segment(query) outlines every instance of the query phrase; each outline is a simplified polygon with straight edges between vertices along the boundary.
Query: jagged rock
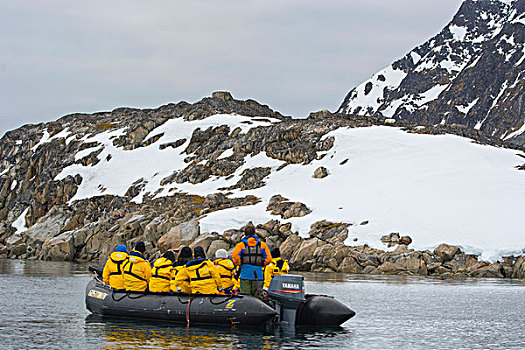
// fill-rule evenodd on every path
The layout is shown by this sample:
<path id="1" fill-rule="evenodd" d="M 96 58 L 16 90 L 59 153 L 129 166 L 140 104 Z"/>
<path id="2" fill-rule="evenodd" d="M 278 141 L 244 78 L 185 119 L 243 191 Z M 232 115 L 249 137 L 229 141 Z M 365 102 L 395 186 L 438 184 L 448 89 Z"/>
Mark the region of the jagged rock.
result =
<path id="1" fill-rule="evenodd" d="M 308 240 L 304 240 L 298 248 L 294 252 L 289 261 L 293 265 L 301 266 L 301 263 L 307 262 L 312 259 L 315 251 L 319 244 L 319 240 L 317 238 L 313 238 Z"/>
<path id="2" fill-rule="evenodd" d="M 347 257 L 345 258 L 344 258 L 341 264 L 338 268 L 339 273 L 340 272 L 349 273 L 353 274 L 362 273 L 363 269 L 363 267 L 358 264 L 356 260 L 351 257 Z"/>
<path id="3" fill-rule="evenodd" d="M 159 239 L 158 244 L 161 252 L 163 253 L 170 249 L 175 249 L 182 245 L 186 245 L 188 246 L 193 243 L 195 239 L 199 236 L 200 232 L 200 227 L 198 221 L 194 220 L 178 225 L 170 229 L 169 232 L 164 235 Z"/>
<path id="4" fill-rule="evenodd" d="M 73 237 L 71 232 L 65 232 L 55 237 L 50 238 L 43 243 L 42 247 L 42 251 L 44 255 L 44 260 L 49 260 L 70 261 L 74 257 L 75 251 L 73 243 Z"/>
<path id="5" fill-rule="evenodd" d="M 379 273 L 384 274 L 394 274 L 399 273 L 404 271 L 404 269 L 396 264 L 397 263 L 390 262 L 386 262 L 380 266 L 375 270 Z"/>
<path id="6" fill-rule="evenodd" d="M 516 260 L 512 268 L 512 273 L 511 277 L 514 278 L 521 278 L 521 279 L 525 278 L 525 256 L 521 256 L 516 259 Z"/>
<path id="7" fill-rule="evenodd" d="M 498 263 L 494 263 L 487 266 L 482 267 L 474 271 L 471 275 L 475 277 L 479 277 L 498 278 L 503 278 L 504 276 L 502 272 L 503 272 L 503 267 Z"/>
<path id="8" fill-rule="evenodd" d="M 242 178 L 234 185 L 223 189 L 225 190 L 238 189 L 244 190 L 248 190 L 258 188 L 264 186 L 265 184 L 263 180 L 271 173 L 271 168 L 256 167 L 256 168 L 244 170 L 241 174 Z"/>
<path id="9" fill-rule="evenodd" d="M 27 249 L 27 245 L 24 243 L 20 243 L 16 245 L 15 245 L 11 248 L 9 253 L 10 257 L 18 257 L 26 253 Z"/>
<path id="10" fill-rule="evenodd" d="M 289 257 L 289 259 L 291 259 L 293 252 L 298 248 L 300 243 L 301 243 L 301 238 L 296 234 L 292 234 L 281 244 L 280 249 L 280 251 L 282 256 Z"/>
<path id="11" fill-rule="evenodd" d="M 280 215 L 284 219 L 288 219 L 292 217 L 301 217 L 311 213 L 311 210 L 304 204 L 300 202 L 290 202 L 285 198 L 279 195 L 275 195 L 270 198 L 269 203 L 267 207 L 267 211 L 271 211 L 271 215 Z"/>
<path id="12" fill-rule="evenodd" d="M 226 241 L 219 239 L 212 241 L 207 250 L 207 257 L 211 259 L 215 258 L 215 254 L 218 249 L 224 249 L 228 251 L 232 248 L 231 247 Z"/>
<path id="13" fill-rule="evenodd" d="M 329 175 L 328 170 L 324 167 L 320 166 L 322 167 L 318 167 L 314 172 L 314 173 L 313 177 L 319 179 L 323 178 Z"/>
<path id="14" fill-rule="evenodd" d="M 50 212 L 40 219 L 32 226 L 23 233 L 26 238 L 26 243 L 34 248 L 34 249 L 39 250 L 44 242 L 48 239 L 57 236 L 60 232 L 65 223 L 68 219 L 68 214 L 59 210 L 50 211 Z"/>
<path id="15" fill-rule="evenodd" d="M 348 236 L 348 231 L 347 227 L 351 224 L 335 222 L 336 223 L 323 220 L 314 223 L 311 227 L 309 234 L 312 237 L 316 237 L 321 240 L 327 242 L 334 244 L 334 243 L 341 242 L 345 241 Z"/>
<path id="16" fill-rule="evenodd" d="M 456 254 L 460 252 L 459 248 L 455 246 L 445 244 L 441 244 L 434 250 L 434 254 L 442 258 L 444 262 L 446 262 L 452 260 Z"/>
<path id="17" fill-rule="evenodd" d="M 201 246 L 204 250 L 206 252 L 212 243 L 213 242 L 220 239 L 219 235 L 215 233 L 209 233 L 198 236 L 191 244 L 188 245 L 193 249 L 197 246 Z"/>
<path id="18" fill-rule="evenodd" d="M 399 241 L 399 244 L 402 244 L 407 246 L 411 244 L 412 242 L 412 240 L 410 236 L 402 236 Z"/>

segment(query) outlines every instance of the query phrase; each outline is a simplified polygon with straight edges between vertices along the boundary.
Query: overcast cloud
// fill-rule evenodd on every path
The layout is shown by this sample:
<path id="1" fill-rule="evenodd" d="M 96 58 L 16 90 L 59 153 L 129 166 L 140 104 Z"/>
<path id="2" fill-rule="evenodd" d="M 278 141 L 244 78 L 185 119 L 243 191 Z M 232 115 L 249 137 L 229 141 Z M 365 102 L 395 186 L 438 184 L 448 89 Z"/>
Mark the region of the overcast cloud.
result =
<path id="1" fill-rule="evenodd" d="M 169 102 L 187 101 L 195 102 L 217 90 L 228 90 L 238 99 L 252 98 L 285 114 L 300 118 L 323 108 L 335 111 L 350 89 L 440 31 L 451 19 L 461 4 L 462 0 L 430 0 L 320 1 L 292 0 L 228 1 L 224 0 L 200 1 L 94 1 L 49 0 L 43 1 L 0 1 L 0 135 L 23 124 L 54 120 L 67 113 L 111 110 L 119 106 L 156 107 Z"/>

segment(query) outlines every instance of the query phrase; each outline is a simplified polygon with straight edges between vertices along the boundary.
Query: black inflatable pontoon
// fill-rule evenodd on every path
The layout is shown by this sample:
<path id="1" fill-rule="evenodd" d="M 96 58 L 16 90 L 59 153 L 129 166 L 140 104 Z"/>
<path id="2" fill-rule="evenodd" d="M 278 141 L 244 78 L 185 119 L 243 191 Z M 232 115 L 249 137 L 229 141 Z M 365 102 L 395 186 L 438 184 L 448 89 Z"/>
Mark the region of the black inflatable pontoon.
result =
<path id="1" fill-rule="evenodd" d="M 88 283 L 86 290 L 86 308 L 95 315 L 141 319 L 153 319 L 186 324 L 199 324 L 257 326 L 280 324 L 284 326 L 338 326 L 355 315 L 355 312 L 333 298 L 325 296 L 314 296 L 304 295 L 304 284 L 302 276 L 290 275 L 283 275 L 274 277 L 270 286 L 268 302 L 264 302 L 254 297 L 246 295 L 213 295 L 174 293 L 156 293 L 130 292 L 115 290 L 104 284 L 98 276 Z"/>

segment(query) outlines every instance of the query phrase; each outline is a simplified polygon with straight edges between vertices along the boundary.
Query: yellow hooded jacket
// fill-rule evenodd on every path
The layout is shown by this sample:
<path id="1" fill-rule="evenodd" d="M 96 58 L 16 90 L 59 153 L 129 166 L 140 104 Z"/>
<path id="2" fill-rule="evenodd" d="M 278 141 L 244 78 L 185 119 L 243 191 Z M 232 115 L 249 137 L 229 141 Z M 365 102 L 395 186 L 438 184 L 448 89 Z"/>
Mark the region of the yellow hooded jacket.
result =
<path id="1" fill-rule="evenodd" d="M 123 274 L 123 266 L 128 258 L 128 254 L 124 252 L 112 252 L 108 258 L 103 271 L 103 279 L 104 283 L 116 289 L 125 289 L 125 284 Z"/>
<path id="2" fill-rule="evenodd" d="M 231 259 L 223 258 L 218 258 L 213 260 L 221 279 L 223 289 L 229 288 L 234 286 L 233 277 L 235 273 L 235 265 Z"/>
<path id="3" fill-rule="evenodd" d="M 269 288 L 270 283 L 274 276 L 279 275 L 288 274 L 289 270 L 288 260 L 284 260 L 280 257 L 276 258 L 273 258 L 270 264 L 265 267 L 264 274 L 264 288 Z"/>
<path id="4" fill-rule="evenodd" d="M 208 259 L 199 258 L 192 260 L 186 264 L 186 267 L 179 272 L 176 277 L 176 281 L 182 281 L 189 278 L 192 293 L 209 294 L 216 294 L 220 291 L 222 291 L 222 282 L 219 274 L 214 264 Z"/>
<path id="5" fill-rule="evenodd" d="M 155 260 L 152 270 L 152 275 L 149 281 L 149 292 L 170 292 L 170 283 L 172 274 L 173 266 L 173 262 L 170 260 L 162 257 Z"/>
<path id="6" fill-rule="evenodd" d="M 185 263 L 184 265 L 180 265 L 174 266 L 173 270 L 172 271 L 172 278 L 170 283 L 170 287 L 171 291 L 176 292 L 191 293 L 191 289 L 189 277 L 188 277 L 187 272 L 180 276 L 185 276 L 177 279 L 177 277 L 185 268 Z"/>
<path id="7" fill-rule="evenodd" d="M 134 251 L 129 255 L 129 259 L 124 265 L 124 271 L 125 289 L 129 291 L 146 291 L 148 287 L 148 282 L 151 277 L 151 270 L 150 263 L 138 252 Z"/>

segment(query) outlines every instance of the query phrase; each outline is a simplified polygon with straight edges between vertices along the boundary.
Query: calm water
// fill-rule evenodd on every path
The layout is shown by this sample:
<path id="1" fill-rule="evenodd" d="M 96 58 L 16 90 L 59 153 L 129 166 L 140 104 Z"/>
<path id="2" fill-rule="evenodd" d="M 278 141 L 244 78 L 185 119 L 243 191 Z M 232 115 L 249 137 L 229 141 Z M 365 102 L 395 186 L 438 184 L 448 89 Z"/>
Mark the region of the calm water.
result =
<path id="1" fill-rule="evenodd" d="M 443 280 L 423 278 L 391 277 L 370 278 L 338 274 L 305 274 L 308 293 L 331 294 L 356 311 L 357 315 L 338 329 L 298 331 L 294 333 L 277 330 L 268 333 L 238 329 L 185 327 L 174 325 L 103 320 L 90 316 L 84 305 L 84 289 L 91 277 L 86 271 L 86 266 L 70 263 L 0 260 L 0 349 L 30 349 L 35 348 L 54 349 L 120 349 L 131 348 L 154 349 L 160 348 L 187 349 L 194 347 L 201 349 L 307 349 L 311 348 L 336 349 L 525 349 L 525 281 L 483 280 Z"/>

